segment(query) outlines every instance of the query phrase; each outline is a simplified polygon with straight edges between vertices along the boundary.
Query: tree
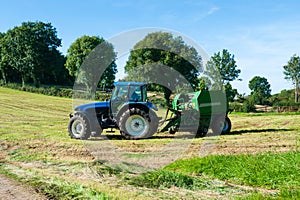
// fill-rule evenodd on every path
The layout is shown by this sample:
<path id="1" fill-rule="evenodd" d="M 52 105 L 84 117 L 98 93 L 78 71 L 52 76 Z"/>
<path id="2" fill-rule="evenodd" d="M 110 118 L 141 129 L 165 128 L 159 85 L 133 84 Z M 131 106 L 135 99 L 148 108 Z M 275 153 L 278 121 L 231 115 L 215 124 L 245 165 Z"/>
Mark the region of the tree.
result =
<path id="1" fill-rule="evenodd" d="M 231 55 L 227 49 L 223 49 L 222 52 L 215 53 L 207 63 L 206 65 L 206 69 L 205 74 L 209 77 L 214 81 L 214 88 L 223 90 L 222 89 L 224 88 L 224 84 L 226 84 L 238 78 L 241 71 L 241 70 L 237 68 L 236 62 L 234 58 L 234 55 Z"/>
<path id="2" fill-rule="evenodd" d="M 5 34 L 0 32 L 0 72 L 1 72 L 0 76 L 4 82 L 5 84 L 7 81 L 6 75 L 5 71 L 5 68 L 3 64 L 2 62 L 1 64 L 1 50 L 3 41 L 2 41 Z"/>
<path id="3" fill-rule="evenodd" d="M 277 94 L 272 95 L 271 100 L 271 101 L 273 104 L 273 106 L 286 106 L 295 105 L 294 101 L 295 99 L 294 94 L 295 96 L 294 90 L 289 90 L 283 89 L 285 90 L 281 90 L 281 92 Z"/>
<path id="4" fill-rule="evenodd" d="M 133 50 L 131 50 L 130 55 L 125 67 L 125 71 L 128 75 L 127 80 L 150 82 L 162 85 L 166 100 L 168 103 L 171 92 L 177 89 L 174 87 L 189 87 L 196 89 L 199 83 L 197 78 L 202 69 L 202 58 L 197 52 L 195 48 L 184 43 L 184 42 L 181 36 L 175 37 L 170 33 L 164 32 L 155 32 L 149 34 L 135 45 Z"/>
<path id="5" fill-rule="evenodd" d="M 300 59 L 298 55 L 297 57 L 295 53 L 290 59 L 287 64 L 288 65 L 283 66 L 284 70 L 285 79 L 290 80 L 291 80 L 293 84 L 295 87 L 295 103 L 299 102 L 299 90 L 300 72 Z"/>
<path id="6" fill-rule="evenodd" d="M 61 39 L 58 38 L 56 30 L 50 23 L 36 22 L 23 22 L 21 26 L 15 27 L 11 30 L 8 30 L 3 38 L 2 43 L 2 49 L 1 66 L 10 66 L 14 70 L 21 76 L 22 83 L 23 87 L 29 79 L 32 79 L 37 86 L 39 85 L 40 79 L 47 70 L 48 62 L 47 62 L 51 57 L 53 51 L 57 51 L 57 49 L 61 44 Z"/>
<path id="7" fill-rule="evenodd" d="M 250 80 L 248 85 L 251 91 L 251 97 L 254 103 L 259 104 L 264 104 L 267 98 L 271 97 L 271 92 L 270 85 L 266 78 L 258 76 L 256 76 Z"/>
<path id="8" fill-rule="evenodd" d="M 205 90 L 211 87 L 211 83 L 210 79 L 206 78 L 208 77 L 203 76 L 203 77 L 198 78 L 199 83 L 197 88 L 196 89 L 197 91 L 201 90 Z"/>
<path id="9" fill-rule="evenodd" d="M 225 87 L 225 92 L 227 99 L 229 102 L 233 102 L 235 98 L 238 94 L 237 89 L 233 89 L 231 84 L 229 82 L 225 84 L 224 89 Z"/>
<path id="10" fill-rule="evenodd" d="M 48 63 L 47 70 L 45 70 L 44 74 L 43 72 L 42 83 L 46 84 L 65 85 L 71 85 L 74 83 L 74 79 L 70 76 L 68 70 L 65 68 L 66 58 L 61 52 L 57 51 L 53 51 L 50 53 L 52 53 L 50 57 L 48 59 Z"/>
<path id="11" fill-rule="evenodd" d="M 83 81 L 90 91 L 93 84 L 94 86 L 94 81 L 97 81 L 97 86 L 100 79 L 100 88 L 104 84 L 112 84 L 115 79 L 115 75 L 117 72 L 117 67 L 115 61 L 116 55 L 113 49 L 112 45 L 107 42 L 102 38 L 95 36 L 88 36 L 84 35 L 73 42 L 69 48 L 67 52 L 67 59 L 65 65 L 69 72 L 72 77 L 77 77 L 81 70 L 81 76 L 85 77 Z M 86 58 L 90 58 L 89 63 L 85 63 L 85 67 L 82 66 Z M 101 77 L 97 78 L 97 71 L 103 75 Z M 104 69 L 103 73 L 99 72 L 100 68 Z M 94 49 L 98 46 L 98 49 Z M 95 55 L 98 53 L 100 55 Z M 104 62 L 102 61 L 107 60 Z M 95 63 L 92 62 L 95 61 Z"/>

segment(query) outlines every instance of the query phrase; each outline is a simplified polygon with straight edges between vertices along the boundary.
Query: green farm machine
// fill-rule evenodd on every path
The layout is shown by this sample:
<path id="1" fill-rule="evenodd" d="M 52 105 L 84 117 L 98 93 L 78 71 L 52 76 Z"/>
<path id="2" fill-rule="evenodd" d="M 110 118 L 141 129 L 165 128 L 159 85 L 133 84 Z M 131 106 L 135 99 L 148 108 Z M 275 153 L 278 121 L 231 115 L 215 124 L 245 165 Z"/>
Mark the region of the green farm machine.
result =
<path id="1" fill-rule="evenodd" d="M 231 128 L 231 122 L 227 115 L 228 114 L 227 107 L 228 107 L 225 94 L 220 91 L 214 91 L 203 90 L 195 92 L 186 94 L 177 94 L 172 102 L 172 108 L 168 108 L 164 122 L 168 122 L 160 132 L 169 131 L 172 135 L 178 131 L 190 131 L 195 132 L 197 136 L 205 136 L 210 128 L 212 129 L 213 133 L 218 134 L 222 134 L 229 133 Z M 168 119 L 169 113 L 171 111 L 171 115 Z"/>
<path id="2" fill-rule="evenodd" d="M 184 94 L 177 94 L 172 102 L 172 107 L 168 108 L 165 119 L 159 121 L 156 112 L 158 110 L 154 104 L 148 101 L 147 96 L 147 85 L 143 83 L 133 82 L 116 82 L 109 101 L 85 104 L 75 107 L 74 114 L 70 114 L 70 121 L 68 125 L 69 134 L 71 138 L 82 139 L 86 139 L 91 136 L 97 136 L 101 134 L 104 129 L 115 128 L 120 130 L 121 135 L 127 139 L 137 139 L 150 137 L 157 132 L 167 132 L 174 134 L 177 132 L 192 132 L 199 136 L 205 136 L 211 127 L 213 134 L 220 134 L 229 133 L 231 128 L 231 123 L 228 117 L 228 107 L 225 94 L 221 91 L 211 91 L 205 90 Z M 159 123 L 162 128 L 159 131 Z"/>

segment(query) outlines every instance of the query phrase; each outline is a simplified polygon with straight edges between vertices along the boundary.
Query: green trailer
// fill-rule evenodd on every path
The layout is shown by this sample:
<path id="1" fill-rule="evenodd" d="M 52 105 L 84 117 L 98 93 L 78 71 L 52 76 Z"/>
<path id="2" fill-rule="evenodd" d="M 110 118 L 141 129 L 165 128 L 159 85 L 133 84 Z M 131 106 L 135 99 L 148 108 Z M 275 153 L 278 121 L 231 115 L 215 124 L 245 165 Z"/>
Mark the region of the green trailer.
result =
<path id="1" fill-rule="evenodd" d="M 177 94 L 174 98 L 172 102 L 172 107 L 168 109 L 165 119 L 162 123 L 167 123 L 164 128 L 159 131 L 163 132 L 168 131 L 172 134 L 176 133 L 178 131 L 184 131 L 195 132 L 199 136 L 205 136 L 210 128 L 214 134 L 222 134 L 229 133 L 231 128 L 231 122 L 227 115 L 228 113 L 228 105 L 225 93 L 221 91 L 214 91 L 202 90 L 196 92 L 184 94 Z"/>

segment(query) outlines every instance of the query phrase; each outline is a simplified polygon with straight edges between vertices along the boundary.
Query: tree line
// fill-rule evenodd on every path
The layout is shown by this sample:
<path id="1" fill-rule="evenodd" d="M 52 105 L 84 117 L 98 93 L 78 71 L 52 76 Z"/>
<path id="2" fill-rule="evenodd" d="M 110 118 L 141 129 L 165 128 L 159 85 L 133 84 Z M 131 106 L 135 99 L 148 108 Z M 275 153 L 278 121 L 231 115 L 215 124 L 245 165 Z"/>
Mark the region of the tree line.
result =
<path id="1" fill-rule="evenodd" d="M 21 25 L 9 30 L 5 33 L 0 33 L 0 78 L 4 84 L 13 82 L 20 83 L 24 86 L 27 84 L 32 84 L 38 87 L 42 84 L 51 85 L 73 85 L 75 79 L 78 75 L 77 72 L 84 60 L 92 51 L 96 46 L 102 43 L 109 47 L 109 49 L 113 57 L 109 67 L 103 74 L 99 86 L 104 83 L 113 83 L 117 69 L 115 62 L 116 55 L 113 49 L 112 45 L 108 44 L 103 38 L 95 36 L 83 36 L 75 40 L 68 49 L 67 56 L 64 56 L 58 49 L 61 45 L 62 39 L 58 38 L 56 28 L 51 25 L 51 23 L 37 22 L 23 22 Z"/>
<path id="2" fill-rule="evenodd" d="M 75 78 L 76 78 L 91 91 L 96 87 L 101 87 L 106 84 L 111 84 L 115 81 L 117 70 L 116 60 L 117 55 L 112 45 L 101 37 L 97 36 L 83 36 L 75 40 L 67 50 L 67 54 L 65 57 L 58 49 L 61 45 L 62 39 L 58 38 L 56 28 L 49 23 L 39 22 L 25 22 L 4 33 L 0 33 L 0 78 L 4 84 L 11 82 L 21 83 L 24 87 L 25 84 L 32 84 L 38 87 L 42 84 L 55 85 L 73 85 Z M 198 53 L 195 48 L 186 44 L 180 36 L 174 37 L 171 33 L 161 32 L 157 32 L 149 34 L 135 45 L 130 52 L 129 58 L 125 66 L 125 71 L 128 75 L 123 80 L 132 81 L 154 82 L 163 79 L 164 83 L 167 87 L 157 84 L 152 84 L 150 89 L 164 92 L 166 100 L 170 99 L 171 90 L 183 83 L 179 77 L 171 77 L 169 70 L 163 71 L 165 65 L 179 73 L 189 84 L 194 90 L 201 90 L 209 88 L 216 89 L 221 89 L 225 91 L 229 101 L 247 101 L 253 104 L 266 104 L 270 103 L 271 91 L 271 86 L 265 77 L 256 76 L 247 83 L 252 93 L 247 97 L 238 93 L 237 89 L 232 88 L 231 82 L 235 80 L 240 80 L 239 76 L 241 72 L 236 63 L 234 55 L 225 49 L 212 55 L 210 59 L 205 66 L 203 66 L 202 57 Z M 299 101 L 300 57 L 294 54 L 283 68 L 283 72 L 286 79 L 290 80 L 295 87 L 294 98 L 295 103 Z M 107 58 L 92 66 L 90 65 L 82 70 L 78 70 L 83 64 L 85 59 L 92 55 L 96 56 L 95 48 L 100 45 L 106 51 L 101 51 L 102 57 Z M 93 72 L 101 66 L 105 66 L 105 70 L 100 78 Z M 96 80 L 97 84 L 88 84 Z"/>

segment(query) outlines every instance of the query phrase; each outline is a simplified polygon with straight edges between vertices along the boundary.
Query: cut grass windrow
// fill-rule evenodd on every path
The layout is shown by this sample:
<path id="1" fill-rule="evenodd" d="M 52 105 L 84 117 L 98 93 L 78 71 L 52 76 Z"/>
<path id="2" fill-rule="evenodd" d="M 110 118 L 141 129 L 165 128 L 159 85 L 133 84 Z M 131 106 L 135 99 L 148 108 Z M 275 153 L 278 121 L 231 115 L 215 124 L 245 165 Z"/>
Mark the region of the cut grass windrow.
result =
<path id="1" fill-rule="evenodd" d="M 200 157 L 184 160 L 177 161 L 165 167 L 166 170 L 177 171 L 177 172 L 200 175 L 203 174 L 211 176 L 223 180 L 228 180 L 238 184 L 242 184 L 266 188 L 269 189 L 279 189 L 283 187 L 296 187 L 300 185 L 300 152 L 288 152 L 286 153 L 280 153 L 276 154 L 270 153 L 254 155 L 237 155 L 233 156 L 229 155 L 217 155 L 200 158 Z"/>

